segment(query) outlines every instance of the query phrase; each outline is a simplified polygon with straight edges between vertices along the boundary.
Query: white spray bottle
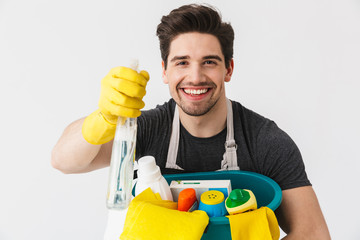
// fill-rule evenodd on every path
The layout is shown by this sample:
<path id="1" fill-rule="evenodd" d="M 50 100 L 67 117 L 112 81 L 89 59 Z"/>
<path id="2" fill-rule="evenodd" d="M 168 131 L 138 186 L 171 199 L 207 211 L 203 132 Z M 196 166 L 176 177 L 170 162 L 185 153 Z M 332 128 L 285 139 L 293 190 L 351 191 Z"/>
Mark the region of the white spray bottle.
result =
<path id="1" fill-rule="evenodd" d="M 130 203 L 132 195 L 132 185 L 133 179 L 136 141 L 137 127 L 137 118 L 129 118 L 119 117 L 117 123 L 115 135 L 113 143 L 108 184 L 107 200 L 106 202 L 107 208 L 112 209 L 120 209 L 118 210 L 126 209 Z M 138 60 L 133 60 L 130 66 L 133 70 L 137 71 L 138 65 Z"/>

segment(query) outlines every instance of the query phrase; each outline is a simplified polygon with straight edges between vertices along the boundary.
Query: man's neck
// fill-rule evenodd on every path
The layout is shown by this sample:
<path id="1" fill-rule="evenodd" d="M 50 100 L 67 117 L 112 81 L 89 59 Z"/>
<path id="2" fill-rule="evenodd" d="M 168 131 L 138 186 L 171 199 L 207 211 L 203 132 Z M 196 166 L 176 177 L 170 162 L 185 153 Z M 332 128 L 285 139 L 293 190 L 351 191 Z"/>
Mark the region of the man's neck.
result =
<path id="1" fill-rule="evenodd" d="M 227 112 L 226 98 L 220 98 L 218 102 L 215 105 L 209 112 L 204 115 L 200 116 L 191 116 L 183 112 L 181 108 L 179 108 L 179 115 L 181 123 L 190 134 L 196 137 L 204 138 L 211 137 L 221 132 L 226 126 Z"/>

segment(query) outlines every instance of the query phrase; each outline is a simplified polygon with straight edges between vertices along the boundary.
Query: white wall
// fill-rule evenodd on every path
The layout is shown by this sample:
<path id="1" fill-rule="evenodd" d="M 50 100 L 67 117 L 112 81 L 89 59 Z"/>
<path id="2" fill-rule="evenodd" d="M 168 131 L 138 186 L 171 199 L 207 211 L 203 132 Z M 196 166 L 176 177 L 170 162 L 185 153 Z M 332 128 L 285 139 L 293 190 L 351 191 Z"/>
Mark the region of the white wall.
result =
<path id="1" fill-rule="evenodd" d="M 65 127 L 72 121 L 88 114 L 96 109 L 99 95 L 99 82 L 111 67 L 128 64 L 130 59 L 136 57 L 140 59 L 141 67 L 147 69 L 151 74 L 145 108 L 150 108 L 169 99 L 167 86 L 162 83 L 159 47 L 155 34 L 155 29 L 161 17 L 172 9 L 190 1 L 110 1 L 90 1 L 0 0 L 0 102 L 1 106 L 0 143 L 1 148 L 0 187 L 0 240 L 39 239 L 101 239 L 105 229 L 107 214 L 105 204 L 107 169 L 79 175 L 65 175 L 51 168 L 50 163 L 51 150 Z M 360 2 L 355 0 L 313 0 L 293 1 L 279 0 L 231 1 L 215 0 L 210 2 L 220 9 L 225 20 L 230 21 L 236 31 L 235 52 L 235 73 L 231 82 L 227 84 L 227 95 L 255 111 L 274 120 L 295 140 L 302 152 L 309 177 L 317 194 L 332 235 L 333 239 L 360 239 L 357 204 L 359 199 L 358 187 L 360 171 L 359 137 L 360 133 L 359 95 L 360 37 Z"/>

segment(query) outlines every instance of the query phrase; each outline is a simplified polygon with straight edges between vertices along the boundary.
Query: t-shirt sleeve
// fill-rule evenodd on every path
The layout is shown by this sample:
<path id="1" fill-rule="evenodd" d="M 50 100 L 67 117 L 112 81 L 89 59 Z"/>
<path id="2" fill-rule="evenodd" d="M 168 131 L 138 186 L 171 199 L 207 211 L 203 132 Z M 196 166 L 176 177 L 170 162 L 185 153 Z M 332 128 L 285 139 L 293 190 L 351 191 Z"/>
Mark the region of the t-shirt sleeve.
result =
<path id="1" fill-rule="evenodd" d="M 265 175 L 271 178 L 278 183 L 282 190 L 305 186 L 310 186 L 311 184 L 307 177 L 303 160 L 300 152 L 294 141 L 272 121 L 268 121 L 261 128 L 257 137 L 256 151 L 257 155 L 256 157 L 259 162 L 263 163 L 262 169 L 260 171 Z"/>

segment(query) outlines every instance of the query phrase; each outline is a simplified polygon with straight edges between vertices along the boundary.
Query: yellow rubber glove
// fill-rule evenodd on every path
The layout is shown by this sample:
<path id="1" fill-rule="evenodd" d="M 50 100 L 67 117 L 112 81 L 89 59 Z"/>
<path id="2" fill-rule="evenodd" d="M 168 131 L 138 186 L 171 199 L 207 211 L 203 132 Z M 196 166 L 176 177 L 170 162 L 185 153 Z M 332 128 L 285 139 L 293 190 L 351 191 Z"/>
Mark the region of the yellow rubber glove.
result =
<path id="1" fill-rule="evenodd" d="M 145 71 L 138 72 L 129 68 L 123 67 L 115 67 L 101 80 L 101 91 L 99 103 L 99 109 L 88 116 L 84 121 L 82 128 L 82 133 L 85 140 L 92 144 L 103 144 L 113 139 L 115 134 L 116 126 L 118 117 L 126 117 L 135 118 L 141 115 L 140 109 L 142 109 L 145 105 L 142 99 L 146 93 L 145 88 L 149 79 L 149 74 Z"/>
<path id="2" fill-rule="evenodd" d="M 270 208 L 266 207 L 261 207 L 259 209 L 243 213 L 233 215 L 225 216 L 229 218 L 232 239 L 260 240 L 278 240 L 280 237 L 280 231 L 278 223 L 276 217 L 274 213 Z"/>

